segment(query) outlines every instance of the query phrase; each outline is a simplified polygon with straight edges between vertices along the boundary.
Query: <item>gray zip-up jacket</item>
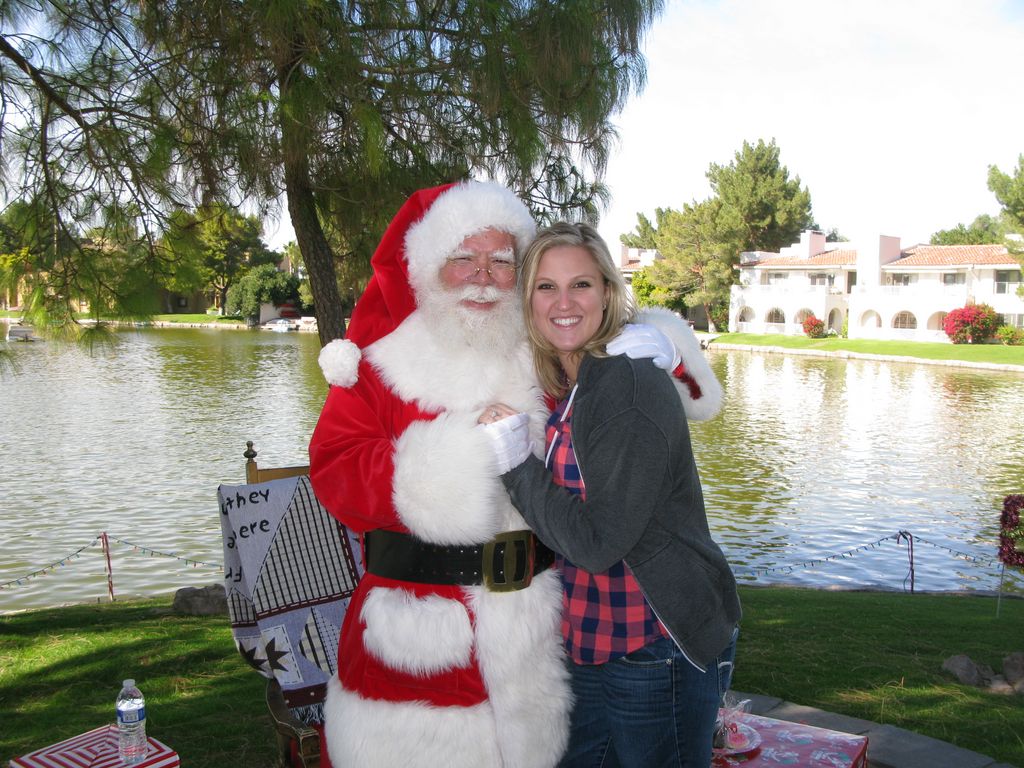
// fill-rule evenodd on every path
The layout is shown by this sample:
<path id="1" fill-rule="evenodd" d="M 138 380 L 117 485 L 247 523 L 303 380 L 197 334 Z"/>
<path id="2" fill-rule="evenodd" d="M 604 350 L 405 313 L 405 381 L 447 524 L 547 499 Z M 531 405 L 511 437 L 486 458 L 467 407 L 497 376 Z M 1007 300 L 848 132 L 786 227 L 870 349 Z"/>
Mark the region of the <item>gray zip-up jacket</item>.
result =
<path id="1" fill-rule="evenodd" d="M 583 569 L 600 573 L 622 559 L 629 566 L 654 611 L 688 659 L 704 670 L 727 647 L 741 614 L 734 576 L 718 545 L 711 538 L 684 410 L 669 376 L 646 359 L 632 360 L 625 356 L 587 357 L 581 361 L 570 424 L 574 450 L 585 488 L 585 500 L 555 484 L 548 469 L 534 455 L 502 476 L 513 503 L 543 542 Z"/>

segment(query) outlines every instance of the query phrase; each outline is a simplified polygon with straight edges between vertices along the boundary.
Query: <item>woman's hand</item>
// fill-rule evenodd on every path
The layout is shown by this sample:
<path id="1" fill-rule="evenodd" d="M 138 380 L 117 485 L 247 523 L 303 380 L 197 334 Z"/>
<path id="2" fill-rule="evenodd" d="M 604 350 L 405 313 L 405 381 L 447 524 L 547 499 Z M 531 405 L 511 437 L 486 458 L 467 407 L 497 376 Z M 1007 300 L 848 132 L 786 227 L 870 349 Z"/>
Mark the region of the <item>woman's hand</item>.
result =
<path id="1" fill-rule="evenodd" d="M 516 415 L 518 411 L 511 407 L 502 403 L 495 403 L 486 407 L 477 420 L 479 424 L 491 424 L 508 417 Z"/>

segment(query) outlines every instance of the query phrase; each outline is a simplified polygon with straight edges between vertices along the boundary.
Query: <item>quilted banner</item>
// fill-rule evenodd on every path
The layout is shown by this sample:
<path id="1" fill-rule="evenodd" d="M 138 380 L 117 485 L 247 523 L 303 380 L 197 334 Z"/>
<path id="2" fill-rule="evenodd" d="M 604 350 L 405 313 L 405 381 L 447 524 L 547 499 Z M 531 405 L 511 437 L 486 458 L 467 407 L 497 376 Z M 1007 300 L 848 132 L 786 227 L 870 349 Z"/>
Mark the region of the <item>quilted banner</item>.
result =
<path id="1" fill-rule="evenodd" d="M 326 683 L 336 671 L 338 639 L 345 610 L 361 575 L 362 561 L 358 537 L 333 518 L 315 498 L 307 476 L 243 485 L 220 485 L 218 494 L 224 551 L 225 585 L 234 639 L 243 657 L 264 676 L 278 680 L 289 708 L 306 723 L 320 722 Z"/>

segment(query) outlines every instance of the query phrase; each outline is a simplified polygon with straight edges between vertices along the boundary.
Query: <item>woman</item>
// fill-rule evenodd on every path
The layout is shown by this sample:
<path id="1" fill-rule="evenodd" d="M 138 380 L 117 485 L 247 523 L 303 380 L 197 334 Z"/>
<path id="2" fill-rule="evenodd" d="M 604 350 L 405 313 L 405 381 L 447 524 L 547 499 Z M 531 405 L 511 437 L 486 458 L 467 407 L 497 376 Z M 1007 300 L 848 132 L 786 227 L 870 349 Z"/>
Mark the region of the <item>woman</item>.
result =
<path id="1" fill-rule="evenodd" d="M 713 730 L 720 699 L 729 682 L 740 610 L 732 571 L 710 535 L 683 407 L 669 377 L 649 360 L 607 355 L 604 347 L 633 315 L 629 293 L 603 241 L 590 225 L 560 223 L 541 231 L 525 254 L 522 270 L 524 313 L 538 377 L 553 402 L 543 461 L 531 455 L 502 475 L 512 501 L 543 542 L 564 557 L 560 558 L 565 592 L 563 634 L 571 660 L 575 705 L 565 766 L 707 767 L 711 763 Z M 494 432 L 498 459 L 521 455 L 526 431 L 512 427 Z M 482 423 L 498 422 L 515 411 L 497 403 L 483 412 Z"/>

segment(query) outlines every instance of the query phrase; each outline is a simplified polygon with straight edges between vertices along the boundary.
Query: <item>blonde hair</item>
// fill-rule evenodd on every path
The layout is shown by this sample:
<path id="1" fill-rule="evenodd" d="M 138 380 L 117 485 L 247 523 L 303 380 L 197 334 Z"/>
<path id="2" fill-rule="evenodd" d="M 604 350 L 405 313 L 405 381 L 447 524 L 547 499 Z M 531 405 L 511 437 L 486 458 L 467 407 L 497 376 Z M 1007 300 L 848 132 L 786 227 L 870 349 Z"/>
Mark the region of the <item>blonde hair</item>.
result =
<path id="1" fill-rule="evenodd" d="M 604 241 L 593 226 L 585 223 L 558 222 L 540 230 L 527 249 L 523 259 L 520 274 L 525 325 L 531 346 L 535 369 L 544 391 L 556 397 L 564 397 L 568 390 L 566 378 L 556 350 L 544 337 L 534 323 L 531 308 L 533 289 L 542 256 L 552 248 L 562 246 L 576 246 L 584 249 L 593 257 L 608 290 L 607 303 L 599 329 L 579 350 L 582 355 L 606 356 L 606 344 L 618 335 L 623 325 L 634 317 L 635 310 L 630 292 Z"/>

